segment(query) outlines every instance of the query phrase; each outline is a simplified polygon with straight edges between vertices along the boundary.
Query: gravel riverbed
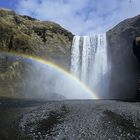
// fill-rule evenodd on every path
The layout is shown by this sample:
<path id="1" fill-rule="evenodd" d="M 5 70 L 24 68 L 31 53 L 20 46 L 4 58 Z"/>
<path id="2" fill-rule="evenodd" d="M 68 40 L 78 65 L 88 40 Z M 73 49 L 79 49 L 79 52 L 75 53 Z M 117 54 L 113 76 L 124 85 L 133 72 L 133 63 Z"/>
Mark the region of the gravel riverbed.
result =
<path id="1" fill-rule="evenodd" d="M 42 105 L 34 107 L 29 111 L 24 113 L 20 119 L 19 123 L 19 127 L 22 132 L 26 135 L 30 136 L 34 140 L 91 140 L 140 140 L 140 103 L 133 102 L 129 102 L 113 101 L 104 100 L 96 101 L 88 100 L 86 101 L 49 101 Z"/>

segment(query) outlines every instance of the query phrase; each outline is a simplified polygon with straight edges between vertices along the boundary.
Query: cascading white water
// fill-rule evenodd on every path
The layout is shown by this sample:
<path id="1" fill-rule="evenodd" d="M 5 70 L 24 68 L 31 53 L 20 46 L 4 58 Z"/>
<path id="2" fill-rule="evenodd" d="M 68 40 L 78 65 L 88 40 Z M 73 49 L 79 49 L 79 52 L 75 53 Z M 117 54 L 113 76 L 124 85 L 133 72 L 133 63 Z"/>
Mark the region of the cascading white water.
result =
<path id="1" fill-rule="evenodd" d="M 71 70 L 73 74 L 83 81 L 93 89 L 97 91 L 95 92 L 99 92 L 102 91 L 98 89 L 102 88 L 102 90 L 104 90 L 108 88 L 102 83 L 106 82 L 106 76 L 108 72 L 109 68 L 108 68 L 107 49 L 107 47 L 106 34 L 100 34 L 96 35 L 91 36 L 93 37 L 85 36 L 81 37 L 79 36 L 75 36 L 73 40 L 73 42 L 71 54 Z M 107 87 L 107 84 L 106 85 Z"/>
<path id="2" fill-rule="evenodd" d="M 82 58 L 81 73 L 81 80 L 87 82 L 88 78 L 88 71 L 90 56 L 91 49 L 90 42 L 90 38 L 88 36 L 84 36 L 86 37 L 83 37 L 83 45 L 82 54 Z"/>
<path id="3" fill-rule="evenodd" d="M 106 38 L 106 34 L 99 34 L 97 38 L 97 49 L 95 55 L 94 63 L 93 66 L 93 70 L 94 82 L 98 82 L 100 79 L 101 78 L 107 73 L 108 69 L 107 54 L 107 47 Z"/>
<path id="4" fill-rule="evenodd" d="M 73 40 L 72 49 L 71 65 L 71 69 L 72 73 L 79 77 L 80 71 L 79 67 L 80 65 L 80 47 L 79 49 L 80 41 L 80 36 L 75 36 Z"/>

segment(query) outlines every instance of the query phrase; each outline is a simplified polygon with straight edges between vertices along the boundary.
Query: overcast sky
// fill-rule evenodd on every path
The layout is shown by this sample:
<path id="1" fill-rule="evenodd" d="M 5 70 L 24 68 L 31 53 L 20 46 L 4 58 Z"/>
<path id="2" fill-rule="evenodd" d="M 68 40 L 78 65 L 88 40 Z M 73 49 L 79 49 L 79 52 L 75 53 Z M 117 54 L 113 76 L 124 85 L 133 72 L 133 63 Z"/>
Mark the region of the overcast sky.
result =
<path id="1" fill-rule="evenodd" d="M 79 35 L 91 35 L 95 33 L 101 33 L 106 32 L 106 31 L 114 26 L 121 21 L 129 17 L 132 17 L 140 14 L 140 0 L 3 0 L 3 3 L 1 0 L 0 5 L 0 6 L 7 7 L 14 9 L 18 13 L 25 15 L 28 15 L 37 18 L 41 20 L 48 20 L 53 21 L 60 24 L 60 25 L 69 30 L 73 33 Z"/>

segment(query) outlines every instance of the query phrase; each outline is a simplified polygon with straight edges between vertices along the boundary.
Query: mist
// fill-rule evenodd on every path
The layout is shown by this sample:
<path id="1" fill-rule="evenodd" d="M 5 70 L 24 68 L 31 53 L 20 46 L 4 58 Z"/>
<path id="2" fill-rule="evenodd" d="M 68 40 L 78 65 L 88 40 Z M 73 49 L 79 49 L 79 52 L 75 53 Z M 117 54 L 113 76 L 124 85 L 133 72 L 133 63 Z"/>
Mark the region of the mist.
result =
<path id="1" fill-rule="evenodd" d="M 18 63 L 19 67 L 15 67 L 14 70 L 16 74 L 21 73 L 19 77 L 17 76 L 16 75 L 17 80 L 12 79 L 14 83 L 13 89 L 8 90 L 12 92 L 8 94 L 14 94 L 13 91 L 19 93 L 15 93 L 18 97 L 29 98 L 35 98 L 42 99 L 55 100 L 74 99 L 92 99 L 96 98 L 90 90 L 82 83 L 71 75 L 66 72 L 65 72 L 56 66 L 54 66 L 48 63 L 45 64 L 34 59 L 30 59 L 18 56 L 9 55 L 5 54 L 8 56 L 9 60 L 13 60 L 13 63 L 9 63 L 8 67 L 12 67 L 12 65 L 16 60 Z M 5 79 L 8 86 L 10 84 L 11 80 Z"/>
<path id="2" fill-rule="evenodd" d="M 35 89 L 37 89 L 37 95 L 39 95 L 39 97 L 43 97 L 48 96 L 50 97 L 54 95 L 59 95 L 60 97 L 60 99 L 93 99 L 93 95 L 87 91 L 86 90 L 80 83 L 71 77 L 49 66 L 38 62 L 32 61 L 32 63 L 30 62 L 32 65 L 31 70 L 26 73 L 27 77 L 26 78 L 29 88 L 26 88 L 30 90 Z M 32 93 L 32 91 L 28 91 L 28 93 Z M 34 92 L 33 95 L 34 97 Z"/>

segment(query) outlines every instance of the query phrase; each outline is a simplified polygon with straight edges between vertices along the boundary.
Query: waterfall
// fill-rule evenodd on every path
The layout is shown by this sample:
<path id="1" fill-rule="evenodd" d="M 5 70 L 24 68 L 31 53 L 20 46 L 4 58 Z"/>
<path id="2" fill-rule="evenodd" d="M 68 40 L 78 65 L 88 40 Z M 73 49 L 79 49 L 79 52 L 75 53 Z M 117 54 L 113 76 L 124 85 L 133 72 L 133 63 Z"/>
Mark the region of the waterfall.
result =
<path id="1" fill-rule="evenodd" d="M 99 34 L 97 38 L 97 49 L 95 54 L 95 58 L 93 66 L 93 71 L 94 81 L 98 83 L 98 82 L 102 76 L 104 78 L 103 76 L 107 73 L 108 69 L 107 54 L 107 47 L 106 38 L 106 34 Z"/>
<path id="2" fill-rule="evenodd" d="M 107 86 L 106 74 L 107 75 L 109 69 L 108 67 L 107 48 L 106 34 L 99 34 L 97 35 L 93 35 L 92 37 L 86 36 L 76 36 L 74 37 L 71 52 L 71 72 L 84 82 L 94 90 L 96 90 L 96 92 L 101 92 L 100 88 L 101 89 L 104 90 L 108 87 L 105 87 L 105 85 Z"/>
<path id="3" fill-rule="evenodd" d="M 72 73 L 79 77 L 80 69 L 79 70 L 80 62 L 80 47 L 79 49 L 80 41 L 80 36 L 75 36 L 73 40 L 72 49 L 71 65 L 71 69 Z"/>
<path id="4" fill-rule="evenodd" d="M 88 79 L 88 70 L 90 57 L 91 47 L 90 42 L 90 38 L 88 36 L 84 36 L 86 37 L 83 37 L 83 45 L 82 54 L 82 58 L 81 73 L 81 80 L 85 81 L 85 83 Z"/>

